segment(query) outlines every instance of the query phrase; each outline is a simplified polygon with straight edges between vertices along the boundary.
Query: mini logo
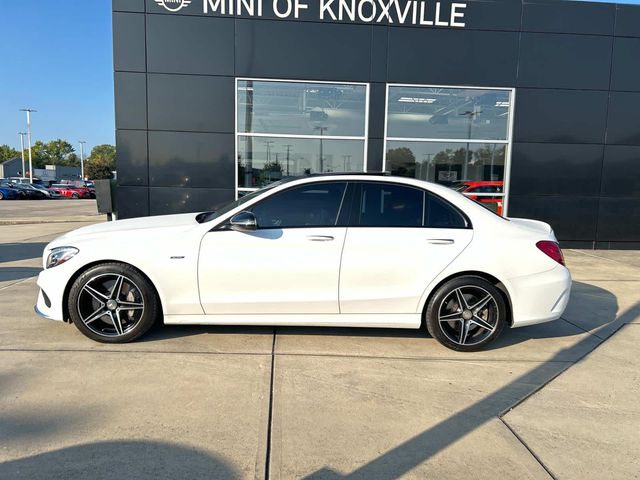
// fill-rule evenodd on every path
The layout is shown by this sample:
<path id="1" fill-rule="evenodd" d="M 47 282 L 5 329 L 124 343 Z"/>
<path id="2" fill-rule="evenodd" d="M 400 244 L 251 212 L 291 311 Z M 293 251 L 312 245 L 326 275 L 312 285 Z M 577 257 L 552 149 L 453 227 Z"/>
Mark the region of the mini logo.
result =
<path id="1" fill-rule="evenodd" d="M 183 8 L 188 6 L 192 0 L 154 0 L 158 5 L 163 7 L 167 10 L 171 12 L 177 12 Z"/>

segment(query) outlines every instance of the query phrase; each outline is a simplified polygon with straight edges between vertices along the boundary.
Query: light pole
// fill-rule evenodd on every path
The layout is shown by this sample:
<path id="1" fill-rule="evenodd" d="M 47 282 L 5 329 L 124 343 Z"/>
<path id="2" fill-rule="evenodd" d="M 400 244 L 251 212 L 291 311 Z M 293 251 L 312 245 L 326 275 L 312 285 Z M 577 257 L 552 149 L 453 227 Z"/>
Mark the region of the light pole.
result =
<path id="1" fill-rule="evenodd" d="M 288 176 L 290 175 L 289 170 L 290 154 L 290 150 L 293 145 L 291 144 L 287 144 L 283 146 L 286 148 L 286 175 Z"/>
<path id="2" fill-rule="evenodd" d="M 323 138 L 322 138 L 325 131 L 329 128 L 325 126 L 316 126 L 315 125 L 314 130 L 319 130 L 320 132 L 320 158 L 319 173 L 321 173 L 324 171 L 323 156 Z"/>
<path id="3" fill-rule="evenodd" d="M 20 135 L 21 145 L 21 149 L 22 167 L 21 176 L 25 178 L 25 167 L 24 146 L 24 136 L 27 134 L 24 132 L 18 132 L 19 137 Z"/>
<path id="4" fill-rule="evenodd" d="M 28 142 L 29 160 L 29 180 L 32 185 L 33 182 L 33 170 L 32 159 L 31 140 L 30 117 L 30 112 L 36 112 L 38 111 L 30 108 L 24 108 L 19 111 L 25 111 L 27 120 L 27 138 Z"/>
<path id="5" fill-rule="evenodd" d="M 84 173 L 84 144 L 86 144 L 86 141 L 78 141 L 79 145 L 80 143 L 81 151 L 80 157 L 81 163 L 81 180 L 83 180 L 83 182 L 85 178 Z"/>

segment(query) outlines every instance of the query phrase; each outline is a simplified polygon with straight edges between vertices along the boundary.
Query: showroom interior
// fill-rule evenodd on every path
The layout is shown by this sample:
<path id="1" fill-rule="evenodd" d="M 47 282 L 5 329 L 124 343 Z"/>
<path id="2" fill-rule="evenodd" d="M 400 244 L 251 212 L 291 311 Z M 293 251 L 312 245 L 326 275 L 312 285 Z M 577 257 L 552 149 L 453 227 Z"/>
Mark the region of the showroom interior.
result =
<path id="1" fill-rule="evenodd" d="M 501 215 L 539 219 L 551 223 L 563 247 L 613 249 L 640 248 L 640 6 L 557 0 L 470 0 L 465 2 L 396 0 L 268 0 L 161 2 L 153 0 L 113 0 L 114 67 L 118 188 L 115 202 L 119 218 L 210 210 L 283 177 L 324 172 L 385 172 L 432 181 L 455 188 Z"/>

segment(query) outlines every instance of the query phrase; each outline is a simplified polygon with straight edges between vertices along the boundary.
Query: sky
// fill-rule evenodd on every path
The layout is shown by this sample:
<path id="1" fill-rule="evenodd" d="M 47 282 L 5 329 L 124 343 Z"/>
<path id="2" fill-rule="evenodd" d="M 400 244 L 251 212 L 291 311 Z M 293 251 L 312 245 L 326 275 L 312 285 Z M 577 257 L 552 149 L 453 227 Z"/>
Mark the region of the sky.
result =
<path id="1" fill-rule="evenodd" d="M 95 145 L 105 143 L 115 144 L 111 15 L 111 0 L 72 0 L 60 1 L 38 0 L 0 0 L 0 18 L 2 40 L 0 46 L 0 144 L 7 144 L 19 150 L 20 142 L 17 132 L 26 130 L 26 115 L 18 109 L 27 107 L 39 110 L 31 118 L 32 140 L 48 140 L 62 138 L 72 143 L 79 153 L 78 140 L 86 140 L 85 155 Z"/>
<path id="2" fill-rule="evenodd" d="M 32 114 L 32 139 L 46 141 L 59 138 L 67 139 L 78 150 L 77 140 L 85 140 L 87 151 L 97 144 L 114 143 L 113 68 L 112 55 L 111 0 L 71 0 L 61 1 L 39 0 L 0 0 L 0 23 L 2 27 L 2 39 L 0 45 L 0 144 L 8 144 L 19 150 L 20 141 L 17 132 L 26 130 L 26 115 L 18 109 L 28 107 L 39 111 Z M 616 3 L 640 3 L 640 0 L 620 0 Z"/>

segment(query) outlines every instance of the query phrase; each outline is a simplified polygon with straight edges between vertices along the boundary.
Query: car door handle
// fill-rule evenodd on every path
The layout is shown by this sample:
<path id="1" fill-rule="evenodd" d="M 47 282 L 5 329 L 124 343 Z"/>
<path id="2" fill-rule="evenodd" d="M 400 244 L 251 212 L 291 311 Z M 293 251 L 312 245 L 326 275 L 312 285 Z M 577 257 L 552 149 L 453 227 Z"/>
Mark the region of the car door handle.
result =
<path id="1" fill-rule="evenodd" d="M 455 243 L 453 239 L 427 239 L 428 243 L 438 245 L 446 245 L 453 244 Z"/>
<path id="2" fill-rule="evenodd" d="M 308 237 L 307 235 L 307 240 L 312 241 L 324 242 L 328 241 L 332 241 L 334 240 L 334 236 L 316 235 L 309 235 Z"/>

